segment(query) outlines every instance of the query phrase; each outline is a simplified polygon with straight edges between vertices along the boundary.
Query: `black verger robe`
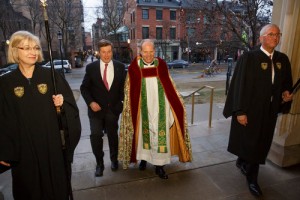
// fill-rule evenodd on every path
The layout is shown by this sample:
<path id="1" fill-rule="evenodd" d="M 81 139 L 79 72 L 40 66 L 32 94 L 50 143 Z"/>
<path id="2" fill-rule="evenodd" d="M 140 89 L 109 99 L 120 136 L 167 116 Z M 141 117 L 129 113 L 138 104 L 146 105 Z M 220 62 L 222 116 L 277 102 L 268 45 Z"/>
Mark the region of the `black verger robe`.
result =
<path id="1" fill-rule="evenodd" d="M 41 200 L 63 200 L 67 199 L 67 182 L 58 124 L 56 112 L 52 97 L 54 93 L 52 82 L 50 69 L 40 67 L 36 66 L 31 79 L 26 79 L 18 69 L 0 78 L 0 104 L 1 114 L 5 121 L 5 126 L 0 126 L 0 159 L 12 163 L 13 195 L 16 200 L 20 199 Z M 78 109 L 72 92 L 67 82 L 62 78 L 60 74 L 56 73 L 57 81 L 57 92 L 65 97 L 63 106 L 65 113 L 69 136 L 68 143 L 67 158 L 69 163 L 72 162 L 74 150 L 80 139 L 81 128 Z"/>
<path id="2" fill-rule="evenodd" d="M 228 147 L 228 151 L 242 158 L 251 163 L 264 164 L 272 142 L 275 127 L 278 113 L 279 113 L 282 101 L 282 92 L 286 90 L 290 90 L 292 86 L 291 68 L 289 60 L 285 54 L 275 51 L 272 59 L 275 71 L 274 84 L 272 84 L 272 67 L 270 58 L 259 49 L 248 52 L 241 56 L 236 65 L 235 71 L 230 86 L 223 113 L 226 118 L 232 116 L 232 120 Z M 247 126 L 243 126 L 238 123 L 236 115 L 247 114 L 248 122 Z"/>

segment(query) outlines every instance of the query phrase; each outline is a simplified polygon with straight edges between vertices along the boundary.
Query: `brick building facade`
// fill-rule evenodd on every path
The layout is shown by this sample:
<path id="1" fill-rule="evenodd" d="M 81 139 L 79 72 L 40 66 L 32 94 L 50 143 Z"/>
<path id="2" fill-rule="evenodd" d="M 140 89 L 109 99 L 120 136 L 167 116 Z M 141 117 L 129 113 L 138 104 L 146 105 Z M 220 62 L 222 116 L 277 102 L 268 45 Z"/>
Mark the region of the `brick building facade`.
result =
<path id="1" fill-rule="evenodd" d="M 128 27 L 129 31 L 130 47 L 131 48 L 133 57 L 139 54 L 142 39 L 154 39 L 156 46 L 156 55 L 166 60 L 171 60 L 180 58 L 181 52 L 180 42 L 183 37 L 183 31 L 184 29 L 179 22 L 180 12 L 181 6 L 180 1 L 172 0 L 128 0 L 127 2 L 125 15 L 124 18 L 124 24 Z"/>

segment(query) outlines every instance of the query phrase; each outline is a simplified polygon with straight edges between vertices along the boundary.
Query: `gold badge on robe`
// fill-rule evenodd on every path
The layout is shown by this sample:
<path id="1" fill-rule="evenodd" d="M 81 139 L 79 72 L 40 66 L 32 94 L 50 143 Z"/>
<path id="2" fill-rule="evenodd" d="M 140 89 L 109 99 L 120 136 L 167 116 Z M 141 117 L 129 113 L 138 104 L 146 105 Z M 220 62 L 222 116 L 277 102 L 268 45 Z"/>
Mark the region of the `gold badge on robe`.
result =
<path id="1" fill-rule="evenodd" d="M 280 70 L 281 68 L 281 63 L 277 62 L 279 63 L 276 63 L 277 68 Z"/>
<path id="2" fill-rule="evenodd" d="M 38 90 L 41 94 L 45 94 L 47 91 L 47 84 L 39 84 L 38 86 L 37 84 Z"/>
<path id="3" fill-rule="evenodd" d="M 261 63 L 261 68 L 264 70 L 266 70 L 268 66 L 268 63 Z"/>
<path id="4" fill-rule="evenodd" d="M 24 87 L 20 86 L 14 88 L 14 93 L 17 97 L 21 98 L 24 94 Z"/>

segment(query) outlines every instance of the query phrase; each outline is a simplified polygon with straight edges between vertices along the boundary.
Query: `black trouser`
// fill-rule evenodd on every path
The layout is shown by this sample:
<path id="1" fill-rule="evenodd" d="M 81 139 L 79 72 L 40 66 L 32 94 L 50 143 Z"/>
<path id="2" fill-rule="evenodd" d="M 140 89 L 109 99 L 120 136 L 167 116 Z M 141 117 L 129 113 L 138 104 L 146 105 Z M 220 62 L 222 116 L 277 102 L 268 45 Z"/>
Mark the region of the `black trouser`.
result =
<path id="1" fill-rule="evenodd" d="M 259 164 L 255 163 L 251 163 L 246 161 L 243 159 L 239 157 L 238 160 L 238 161 L 241 166 L 242 164 L 245 169 L 247 173 L 247 180 L 252 183 L 257 182 L 258 175 L 259 171 Z"/>
<path id="2" fill-rule="evenodd" d="M 119 116 L 114 115 L 108 108 L 103 118 L 90 118 L 90 127 L 91 133 L 90 137 L 92 149 L 96 159 L 97 165 L 103 166 L 104 165 L 103 160 L 104 155 L 103 148 L 103 138 L 102 138 L 104 135 L 103 130 L 105 129 L 107 134 L 109 145 L 110 154 L 110 158 L 112 162 L 116 162 L 117 161 L 118 153 L 118 122 Z"/>
<path id="3" fill-rule="evenodd" d="M 257 182 L 258 175 L 259 169 L 259 164 L 246 163 L 248 164 L 246 164 L 247 174 L 247 179 L 248 181 L 253 183 Z"/>

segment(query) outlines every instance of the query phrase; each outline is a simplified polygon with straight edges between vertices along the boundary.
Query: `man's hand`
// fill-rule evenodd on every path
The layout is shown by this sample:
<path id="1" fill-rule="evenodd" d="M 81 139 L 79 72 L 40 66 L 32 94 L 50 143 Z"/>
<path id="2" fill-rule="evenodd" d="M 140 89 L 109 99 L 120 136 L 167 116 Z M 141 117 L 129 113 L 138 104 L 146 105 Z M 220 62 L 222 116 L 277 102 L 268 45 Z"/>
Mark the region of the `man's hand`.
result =
<path id="1" fill-rule="evenodd" d="M 90 105 L 90 109 L 91 107 L 92 111 L 97 112 L 101 110 L 101 108 L 99 104 L 95 102 L 91 102 Z"/>
<path id="2" fill-rule="evenodd" d="M 10 167 L 10 164 L 3 161 L 0 161 L 0 164 L 5 166 Z"/>
<path id="3" fill-rule="evenodd" d="M 247 119 L 247 115 L 239 115 L 238 117 L 237 115 L 237 120 L 241 125 L 246 126 L 248 122 Z"/>
<path id="4" fill-rule="evenodd" d="M 292 100 L 293 96 L 294 95 L 289 93 L 291 92 L 287 91 L 284 91 L 282 94 L 282 98 L 284 102 L 287 102 Z"/>

